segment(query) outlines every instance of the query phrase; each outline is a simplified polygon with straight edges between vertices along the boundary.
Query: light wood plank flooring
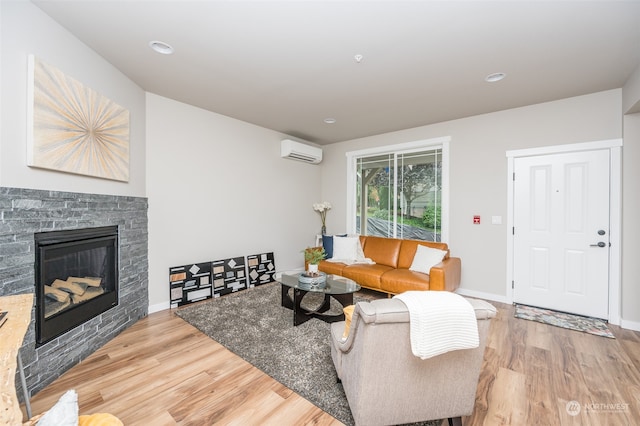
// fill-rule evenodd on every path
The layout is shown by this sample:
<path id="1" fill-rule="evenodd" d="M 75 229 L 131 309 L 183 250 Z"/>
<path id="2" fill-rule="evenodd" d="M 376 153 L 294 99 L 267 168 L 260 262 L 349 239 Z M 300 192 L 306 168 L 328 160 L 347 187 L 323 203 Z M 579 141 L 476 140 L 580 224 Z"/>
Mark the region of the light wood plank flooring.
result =
<path id="1" fill-rule="evenodd" d="M 33 413 L 38 414 L 48 409 L 68 388 L 78 391 L 81 415 L 107 411 L 116 415 L 127 425 L 337 425 L 341 423 L 199 332 L 169 311 L 162 311 L 142 319 L 32 398 Z M 476 408 L 472 415 L 463 419 L 463 425 L 640 425 L 640 333 L 610 326 L 618 339 L 609 339 L 513 318 L 513 306 L 492 302 L 499 310 L 497 318 L 493 320 L 476 398 Z"/>

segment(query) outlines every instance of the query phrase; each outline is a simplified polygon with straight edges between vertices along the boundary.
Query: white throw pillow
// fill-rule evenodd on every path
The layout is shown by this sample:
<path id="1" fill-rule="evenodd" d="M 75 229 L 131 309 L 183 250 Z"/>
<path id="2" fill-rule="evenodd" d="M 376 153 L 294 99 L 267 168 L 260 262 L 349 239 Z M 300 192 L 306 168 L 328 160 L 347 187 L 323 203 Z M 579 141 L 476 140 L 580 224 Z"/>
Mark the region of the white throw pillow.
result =
<path id="1" fill-rule="evenodd" d="M 333 259 L 348 260 L 358 260 L 358 247 L 360 246 L 359 237 L 345 237 L 333 236 Z"/>
<path id="2" fill-rule="evenodd" d="M 350 234 L 349 237 L 354 237 L 358 239 L 358 242 L 356 247 L 357 251 L 357 255 L 356 260 L 359 261 L 363 261 L 366 259 L 363 250 L 361 242 L 358 234 Z"/>
<path id="3" fill-rule="evenodd" d="M 412 264 L 409 269 L 413 271 L 429 274 L 431 268 L 442 261 L 447 252 L 445 251 L 421 245 L 418 245 Z"/>
<path id="4" fill-rule="evenodd" d="M 44 414 L 37 423 L 40 426 L 78 426 L 78 409 L 77 394 L 75 390 L 69 390 L 60 397 L 56 404 L 47 411 Z"/>

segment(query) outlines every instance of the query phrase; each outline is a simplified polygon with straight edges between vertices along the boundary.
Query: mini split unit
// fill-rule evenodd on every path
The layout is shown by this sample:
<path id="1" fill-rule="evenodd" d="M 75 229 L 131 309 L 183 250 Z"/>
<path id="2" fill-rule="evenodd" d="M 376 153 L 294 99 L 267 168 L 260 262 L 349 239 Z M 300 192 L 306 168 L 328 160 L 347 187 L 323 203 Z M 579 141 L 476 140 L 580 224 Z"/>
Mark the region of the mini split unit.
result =
<path id="1" fill-rule="evenodd" d="M 320 148 L 309 145 L 289 139 L 285 139 L 281 141 L 281 157 L 283 158 L 295 160 L 313 164 L 319 164 L 322 160 L 322 149 Z"/>

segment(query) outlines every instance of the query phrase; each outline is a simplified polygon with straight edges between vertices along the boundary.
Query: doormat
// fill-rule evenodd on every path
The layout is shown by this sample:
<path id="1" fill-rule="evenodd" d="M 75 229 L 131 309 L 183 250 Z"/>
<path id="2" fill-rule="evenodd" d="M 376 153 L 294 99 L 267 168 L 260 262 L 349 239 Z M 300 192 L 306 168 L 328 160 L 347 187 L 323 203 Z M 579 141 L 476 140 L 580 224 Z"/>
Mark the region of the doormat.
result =
<path id="1" fill-rule="evenodd" d="M 608 327 L 606 322 L 600 319 L 565 313 L 551 310 L 524 305 L 516 304 L 514 316 L 517 318 L 535 321 L 559 327 L 588 333 L 604 337 L 615 338 L 615 337 Z"/>

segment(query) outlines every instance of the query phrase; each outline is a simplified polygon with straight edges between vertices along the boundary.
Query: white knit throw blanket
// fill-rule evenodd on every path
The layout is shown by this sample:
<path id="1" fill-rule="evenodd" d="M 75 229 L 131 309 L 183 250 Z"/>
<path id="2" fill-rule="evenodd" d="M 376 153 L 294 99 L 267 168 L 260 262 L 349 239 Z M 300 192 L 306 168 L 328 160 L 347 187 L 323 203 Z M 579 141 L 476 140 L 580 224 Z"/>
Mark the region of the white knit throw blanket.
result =
<path id="1" fill-rule="evenodd" d="M 407 306 L 410 316 L 410 332 L 412 352 L 416 356 L 422 359 L 430 358 L 453 350 L 477 348 L 479 344 L 477 322 L 473 306 L 460 295 L 445 291 L 409 291 L 393 297 L 400 300 Z"/>

